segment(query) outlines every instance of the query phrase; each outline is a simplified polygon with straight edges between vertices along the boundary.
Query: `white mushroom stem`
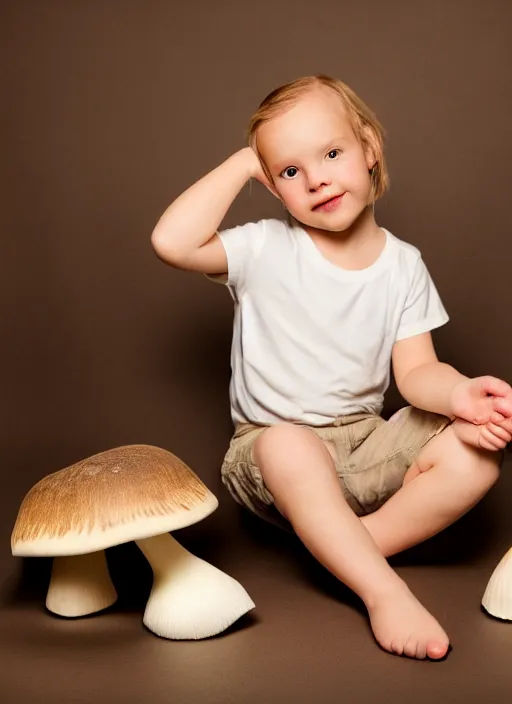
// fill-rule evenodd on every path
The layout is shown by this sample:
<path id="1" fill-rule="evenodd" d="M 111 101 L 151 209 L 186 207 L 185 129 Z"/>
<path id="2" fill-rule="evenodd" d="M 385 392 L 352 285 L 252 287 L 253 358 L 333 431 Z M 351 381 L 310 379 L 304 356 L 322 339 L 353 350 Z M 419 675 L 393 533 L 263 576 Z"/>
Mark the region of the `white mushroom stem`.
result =
<path id="1" fill-rule="evenodd" d="M 220 633 L 255 606 L 250 597 L 240 583 L 209 563 L 193 555 L 184 548 L 169 534 L 165 533 L 159 536 L 135 541 L 148 560 L 153 570 L 154 578 L 152 590 L 145 611 L 143 621 L 146 627 L 159 636 L 170 639 L 201 639 Z"/>
<path id="2" fill-rule="evenodd" d="M 55 557 L 53 561 L 51 578 L 46 601 L 46 606 L 48 610 L 61 616 L 70 617 L 83 616 L 103 610 L 113 604 L 117 598 L 117 592 L 111 580 L 104 550 L 82 555 L 64 556 Z"/>
<path id="3" fill-rule="evenodd" d="M 512 547 L 503 557 L 496 567 L 490 578 L 482 599 L 482 604 L 488 613 L 498 618 L 506 620 L 512 620 Z"/>

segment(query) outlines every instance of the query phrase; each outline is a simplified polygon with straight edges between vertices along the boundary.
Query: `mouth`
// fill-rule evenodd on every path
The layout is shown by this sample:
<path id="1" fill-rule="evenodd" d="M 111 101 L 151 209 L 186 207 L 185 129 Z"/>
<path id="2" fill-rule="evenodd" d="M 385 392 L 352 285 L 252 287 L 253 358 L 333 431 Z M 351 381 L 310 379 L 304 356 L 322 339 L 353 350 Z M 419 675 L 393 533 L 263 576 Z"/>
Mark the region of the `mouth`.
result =
<path id="1" fill-rule="evenodd" d="M 344 193 L 331 197 L 312 207 L 312 211 L 323 210 L 332 211 L 338 206 L 341 201 L 343 197 Z"/>

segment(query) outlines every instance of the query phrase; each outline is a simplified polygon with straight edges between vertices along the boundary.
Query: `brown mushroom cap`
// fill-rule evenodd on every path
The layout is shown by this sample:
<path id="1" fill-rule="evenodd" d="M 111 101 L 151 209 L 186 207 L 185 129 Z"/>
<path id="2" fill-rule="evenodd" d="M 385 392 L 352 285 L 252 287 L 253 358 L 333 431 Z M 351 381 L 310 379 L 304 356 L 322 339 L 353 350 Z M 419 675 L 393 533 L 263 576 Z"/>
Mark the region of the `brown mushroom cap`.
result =
<path id="1" fill-rule="evenodd" d="M 23 499 L 11 537 L 12 554 L 19 556 L 49 556 L 85 554 L 130 541 L 150 537 L 191 525 L 203 519 L 217 508 L 218 502 L 215 496 L 188 466 L 172 453 L 159 447 L 141 444 L 123 446 L 99 453 L 45 477 L 32 487 Z"/>

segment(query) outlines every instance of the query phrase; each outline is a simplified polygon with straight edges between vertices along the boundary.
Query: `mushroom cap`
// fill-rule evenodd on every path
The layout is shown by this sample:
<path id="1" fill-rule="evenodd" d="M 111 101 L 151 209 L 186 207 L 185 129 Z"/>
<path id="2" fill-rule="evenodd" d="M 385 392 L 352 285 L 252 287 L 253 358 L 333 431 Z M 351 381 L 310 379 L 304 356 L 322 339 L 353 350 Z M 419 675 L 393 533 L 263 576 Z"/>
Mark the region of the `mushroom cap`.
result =
<path id="1" fill-rule="evenodd" d="M 119 447 L 99 453 L 46 476 L 31 488 L 22 501 L 11 537 L 12 554 L 16 556 L 52 556 L 85 554 L 134 540 L 150 537 L 191 525 L 203 519 L 217 508 L 218 502 L 215 496 L 188 466 L 171 452 L 151 445 L 138 444 Z"/>

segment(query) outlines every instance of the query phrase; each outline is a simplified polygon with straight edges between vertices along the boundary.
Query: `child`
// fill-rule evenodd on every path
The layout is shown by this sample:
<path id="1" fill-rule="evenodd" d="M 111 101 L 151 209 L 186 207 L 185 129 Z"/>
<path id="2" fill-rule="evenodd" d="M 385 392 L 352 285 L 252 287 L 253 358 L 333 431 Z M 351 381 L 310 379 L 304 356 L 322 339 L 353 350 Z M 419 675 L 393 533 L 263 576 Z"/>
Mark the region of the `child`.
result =
<path id="1" fill-rule="evenodd" d="M 271 92 L 250 121 L 249 143 L 179 196 L 163 214 L 152 233 L 152 244 L 160 259 L 179 269 L 201 272 L 226 284 L 235 302 L 230 399 L 235 431 L 222 466 L 223 481 L 235 499 L 261 517 L 292 529 L 316 558 L 364 601 L 376 640 L 387 651 L 412 657 L 440 659 L 448 652 L 449 638 L 390 566 L 385 558 L 427 539 L 458 519 L 481 499 L 497 479 L 504 448 L 512 436 L 512 387 L 491 376 L 469 379 L 437 359 L 430 333 L 449 319 L 418 249 L 375 223 L 374 202 L 385 193 L 389 181 L 383 153 L 383 131 L 375 116 L 347 85 L 324 74 L 298 79 Z M 258 179 L 280 200 L 290 216 L 287 222 L 271 218 L 217 232 L 228 208 L 249 178 Z M 399 391 L 410 405 L 386 422 L 380 415 L 392 365 Z"/>

